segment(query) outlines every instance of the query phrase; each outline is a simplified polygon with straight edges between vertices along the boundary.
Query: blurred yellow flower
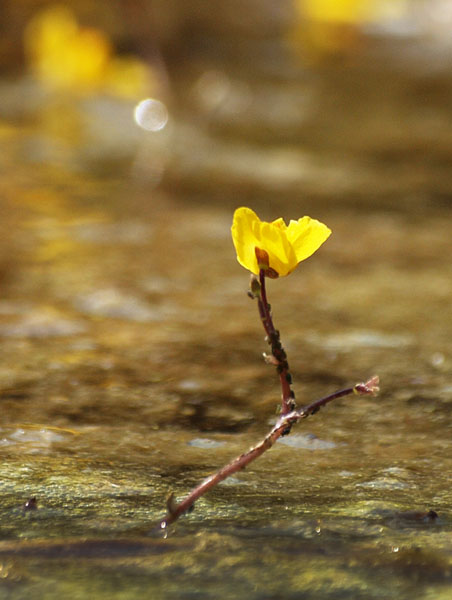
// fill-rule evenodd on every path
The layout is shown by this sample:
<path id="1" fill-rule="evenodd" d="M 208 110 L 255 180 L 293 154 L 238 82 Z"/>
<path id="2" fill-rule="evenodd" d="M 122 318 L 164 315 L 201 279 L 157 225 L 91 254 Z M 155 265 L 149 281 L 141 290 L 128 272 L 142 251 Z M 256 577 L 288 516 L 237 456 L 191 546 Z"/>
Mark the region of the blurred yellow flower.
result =
<path id="1" fill-rule="evenodd" d="M 395 22 L 406 17 L 409 13 L 410 5 L 409 0 L 294 0 L 294 18 L 286 39 L 295 52 L 302 51 L 303 59 L 314 61 L 325 59 L 329 56 L 346 56 L 355 51 L 359 52 L 360 42 L 363 38 L 363 30 L 366 25 L 375 23 L 379 24 Z"/>
<path id="2" fill-rule="evenodd" d="M 407 5 L 407 0 L 296 0 L 296 5 L 299 11 L 308 19 L 326 22 L 345 23 L 360 25 L 369 22 L 380 22 L 389 19 L 399 18 L 406 11 Z"/>
<path id="3" fill-rule="evenodd" d="M 26 56 L 34 76 L 46 86 L 53 89 L 88 94 L 100 91 L 127 98 L 137 99 L 149 92 L 149 88 L 152 83 L 152 73 L 148 66 L 137 58 L 129 56 L 115 57 L 113 45 L 106 34 L 101 30 L 79 25 L 74 12 L 65 6 L 55 5 L 46 8 L 36 14 L 26 27 L 24 43 Z"/>
<path id="4" fill-rule="evenodd" d="M 262 268 L 268 277 L 275 278 L 289 274 L 297 267 L 298 263 L 308 258 L 322 245 L 331 234 L 331 230 L 324 224 L 307 216 L 296 221 L 292 219 L 287 227 L 282 217 L 270 223 L 261 221 L 254 211 L 246 207 L 241 207 L 235 211 L 231 230 L 238 261 L 241 265 L 257 275 Z"/>
<path id="5" fill-rule="evenodd" d="M 53 6 L 37 14 L 29 24 L 26 31 L 25 42 L 26 51 L 32 65 L 35 75 L 41 80 L 56 88 L 71 88 L 75 87 L 92 89 L 98 86 L 112 53 L 111 45 L 104 33 L 92 28 L 80 28 L 71 10 L 62 6 Z"/>

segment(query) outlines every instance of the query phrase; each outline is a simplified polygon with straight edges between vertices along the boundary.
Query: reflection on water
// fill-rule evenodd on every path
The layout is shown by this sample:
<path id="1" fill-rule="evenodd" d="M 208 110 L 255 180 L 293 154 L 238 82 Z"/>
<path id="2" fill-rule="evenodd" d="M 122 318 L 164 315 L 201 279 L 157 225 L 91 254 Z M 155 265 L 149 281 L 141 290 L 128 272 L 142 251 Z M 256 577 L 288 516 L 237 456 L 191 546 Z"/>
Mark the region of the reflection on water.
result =
<path id="1" fill-rule="evenodd" d="M 175 102 L 172 124 L 160 132 L 146 133 L 133 126 L 133 106 L 101 97 L 74 101 L 63 114 L 72 135 L 55 134 L 54 100 L 43 101 L 26 126 L 18 111 L 0 126 L 0 165 L 7 176 L 1 181 L 0 301 L 1 487 L 0 589 L 12 599 L 25 597 L 186 598 L 449 598 L 451 581 L 450 407 L 452 402 L 450 307 L 451 290 L 449 78 L 442 74 L 425 80 L 409 69 L 398 71 L 379 56 L 374 70 L 356 64 L 307 79 L 240 78 L 209 66 L 191 79 L 190 110 L 183 115 Z M 300 424 L 266 455 L 198 501 L 194 511 L 174 525 L 165 541 L 155 529 L 171 490 L 180 499 L 192 486 L 261 439 L 273 423 L 280 392 L 273 372 L 260 357 L 266 348 L 255 303 L 247 298 L 248 275 L 236 262 L 229 231 L 234 206 L 251 204 L 264 218 L 314 216 L 334 230 L 330 241 L 290 277 L 268 283 L 274 316 L 289 356 L 300 405 L 378 372 L 382 381 L 380 398 L 346 398 Z M 3 104 L 31 84 L 21 81 L 9 85 Z M 418 111 L 434 88 L 434 112 Z M 149 167 L 152 181 L 138 177 Z M 24 509 L 36 497 L 37 510 Z"/>

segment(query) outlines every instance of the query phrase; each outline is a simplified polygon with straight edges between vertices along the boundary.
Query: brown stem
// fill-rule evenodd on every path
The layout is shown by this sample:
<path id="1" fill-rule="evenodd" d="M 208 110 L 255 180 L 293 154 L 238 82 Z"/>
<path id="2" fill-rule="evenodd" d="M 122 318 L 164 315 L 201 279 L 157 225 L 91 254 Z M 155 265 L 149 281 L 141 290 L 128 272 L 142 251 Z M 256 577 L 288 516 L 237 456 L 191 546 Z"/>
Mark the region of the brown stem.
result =
<path id="1" fill-rule="evenodd" d="M 289 370 L 289 366 L 286 353 L 281 343 L 279 331 L 275 328 L 273 323 L 270 305 L 267 300 L 265 276 L 265 271 L 261 268 L 259 274 L 260 292 L 258 298 L 258 307 L 260 316 L 267 336 L 267 340 L 271 347 L 272 354 L 275 360 L 276 367 L 280 380 L 282 393 L 281 406 L 281 415 L 286 415 L 295 409 L 295 395 L 291 387 L 292 381 L 292 377 Z"/>
<path id="2" fill-rule="evenodd" d="M 212 488 L 231 475 L 242 469 L 273 446 L 277 439 L 283 435 L 298 421 L 316 413 L 322 407 L 333 400 L 355 393 L 361 395 L 375 395 L 378 391 L 378 377 L 375 376 L 366 382 L 339 391 L 315 401 L 305 407 L 280 416 L 276 424 L 263 440 L 247 452 L 241 455 L 225 466 L 215 474 L 208 477 L 190 492 L 187 497 L 178 504 L 174 502 L 173 494 L 171 494 L 167 502 L 168 513 L 159 523 L 159 529 L 164 530 L 184 513 L 190 510 L 193 506 L 195 501 Z"/>

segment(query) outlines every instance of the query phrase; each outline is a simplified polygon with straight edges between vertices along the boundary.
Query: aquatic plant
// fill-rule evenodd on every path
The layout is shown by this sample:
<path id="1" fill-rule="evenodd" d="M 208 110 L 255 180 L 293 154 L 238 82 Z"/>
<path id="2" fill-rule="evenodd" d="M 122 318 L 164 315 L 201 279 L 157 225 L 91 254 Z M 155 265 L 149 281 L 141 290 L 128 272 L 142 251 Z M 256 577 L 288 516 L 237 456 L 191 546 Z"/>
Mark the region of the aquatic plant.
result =
<path id="1" fill-rule="evenodd" d="M 261 221 L 254 211 L 246 207 L 241 207 L 235 211 L 231 230 L 238 261 L 241 265 L 257 276 L 263 270 L 266 277 L 275 278 L 290 274 L 300 262 L 311 256 L 326 240 L 331 235 L 331 230 L 323 223 L 306 216 L 297 221 L 291 220 L 288 227 L 282 217 L 270 223 Z"/>
<path id="2" fill-rule="evenodd" d="M 197 486 L 180 502 L 176 502 L 172 492 L 167 500 L 167 514 L 158 524 L 163 531 L 183 514 L 192 510 L 195 501 L 226 478 L 245 467 L 273 446 L 280 437 L 289 434 L 293 425 L 299 421 L 319 411 L 321 407 L 334 400 L 354 393 L 360 395 L 374 395 L 378 393 L 379 377 L 375 376 L 365 382 L 356 384 L 319 399 L 297 410 L 287 356 L 280 339 L 280 333 L 274 326 L 270 304 L 267 299 L 266 284 L 266 277 L 274 279 L 291 274 L 300 262 L 308 258 L 327 240 L 331 233 L 330 229 L 323 223 L 305 216 L 297 221 L 291 220 L 288 227 L 282 217 L 270 223 L 261 221 L 254 211 L 246 207 L 240 207 L 235 211 L 231 231 L 238 262 L 252 273 L 249 294 L 252 299 L 257 300 L 259 315 L 266 334 L 266 339 L 271 349 L 271 355 L 264 354 L 267 363 L 274 365 L 279 376 L 281 387 L 281 403 L 280 414 L 275 425 L 262 441 L 243 454 L 237 457 L 214 474 L 208 477 Z"/>

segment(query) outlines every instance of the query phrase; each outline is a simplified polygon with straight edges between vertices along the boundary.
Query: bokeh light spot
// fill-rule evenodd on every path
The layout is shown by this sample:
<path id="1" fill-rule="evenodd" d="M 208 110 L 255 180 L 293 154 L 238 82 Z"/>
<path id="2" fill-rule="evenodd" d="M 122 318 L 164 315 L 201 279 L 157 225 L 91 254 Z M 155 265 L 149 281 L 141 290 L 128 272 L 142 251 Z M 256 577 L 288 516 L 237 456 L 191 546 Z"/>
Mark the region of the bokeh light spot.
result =
<path id="1" fill-rule="evenodd" d="M 146 130 L 155 132 L 163 129 L 166 125 L 168 121 L 168 111 L 166 105 L 158 100 L 149 98 L 142 101 L 135 107 L 134 114 L 134 118 L 138 126 Z"/>

